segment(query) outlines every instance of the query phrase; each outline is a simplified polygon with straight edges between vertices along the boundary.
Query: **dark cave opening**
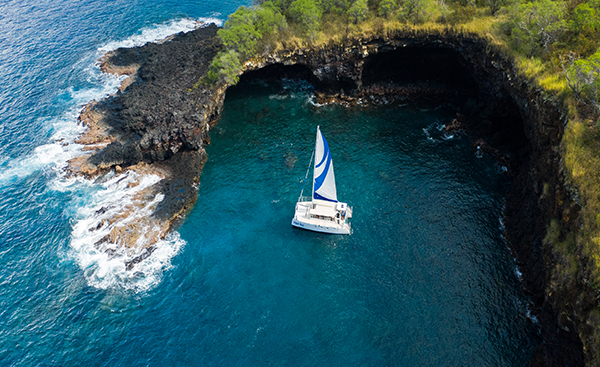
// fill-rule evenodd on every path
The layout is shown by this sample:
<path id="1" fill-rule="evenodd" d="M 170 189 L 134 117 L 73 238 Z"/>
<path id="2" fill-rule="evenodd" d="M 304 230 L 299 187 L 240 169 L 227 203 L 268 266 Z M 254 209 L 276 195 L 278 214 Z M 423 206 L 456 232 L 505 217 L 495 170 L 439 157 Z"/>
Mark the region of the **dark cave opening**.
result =
<path id="1" fill-rule="evenodd" d="M 475 81 L 466 66 L 466 62 L 460 53 L 450 49 L 435 47 L 423 47 L 410 46 L 385 52 L 381 52 L 368 58 L 364 66 L 362 79 L 364 87 L 379 83 L 389 83 L 398 85 L 417 84 L 426 82 L 437 85 L 444 85 L 451 86 L 465 92 L 474 92 L 477 88 Z"/>

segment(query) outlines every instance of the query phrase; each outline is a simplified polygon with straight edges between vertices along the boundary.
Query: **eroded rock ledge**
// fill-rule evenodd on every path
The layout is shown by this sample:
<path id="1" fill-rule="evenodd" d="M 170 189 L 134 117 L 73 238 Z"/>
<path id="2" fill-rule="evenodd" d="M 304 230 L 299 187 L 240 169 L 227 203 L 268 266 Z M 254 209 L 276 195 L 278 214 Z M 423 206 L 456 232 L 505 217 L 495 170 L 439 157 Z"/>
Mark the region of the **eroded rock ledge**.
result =
<path id="1" fill-rule="evenodd" d="M 577 227 L 578 209 L 565 186 L 560 161 L 560 146 L 565 118 L 561 104 L 543 93 L 517 74 L 511 61 L 483 40 L 467 35 L 450 33 L 444 34 L 401 33 L 380 38 L 351 40 L 345 45 L 278 52 L 246 63 L 242 80 L 254 78 L 302 78 L 312 83 L 320 101 L 353 104 L 358 98 L 384 96 L 401 100 L 443 100 L 453 102 L 460 111 L 453 127 L 467 130 L 473 144 L 493 154 L 507 166 L 514 182 L 506 200 L 505 220 L 507 235 L 523 275 L 525 289 L 533 298 L 533 311 L 540 321 L 543 341 L 533 354 L 532 366 L 574 366 L 583 364 L 584 356 L 580 335 L 584 342 L 590 334 L 580 316 L 594 306 L 594 301 L 577 300 L 577 295 L 591 291 L 580 285 L 576 291 L 550 295 L 546 293 L 554 260 L 551 249 L 543 242 L 550 219 L 559 219 L 567 229 Z M 199 176 L 206 157 L 204 147 L 209 141 L 209 127 L 219 119 L 227 86 L 192 88 L 221 47 L 215 36 L 218 27 L 211 25 L 192 32 L 180 34 L 161 44 L 150 44 L 132 49 L 118 49 L 103 60 L 103 71 L 132 75 L 117 94 L 87 106 L 79 119 L 90 128 L 80 140 L 89 154 L 72 161 L 69 167 L 72 174 L 99 177 L 109 171 L 125 174 L 130 171 L 158 174 L 163 179 L 147 190 L 139 200 L 154 200 L 158 194 L 165 195 L 151 216 L 115 229 L 98 247 L 108 241 L 133 250 L 137 257 L 127 265 L 132 267 L 151 253 L 154 243 L 172 229 L 177 218 L 195 203 Z M 139 232 L 150 224 L 157 231 L 145 241 L 139 241 Z M 588 363 L 595 353 L 588 351 L 586 356 Z"/>

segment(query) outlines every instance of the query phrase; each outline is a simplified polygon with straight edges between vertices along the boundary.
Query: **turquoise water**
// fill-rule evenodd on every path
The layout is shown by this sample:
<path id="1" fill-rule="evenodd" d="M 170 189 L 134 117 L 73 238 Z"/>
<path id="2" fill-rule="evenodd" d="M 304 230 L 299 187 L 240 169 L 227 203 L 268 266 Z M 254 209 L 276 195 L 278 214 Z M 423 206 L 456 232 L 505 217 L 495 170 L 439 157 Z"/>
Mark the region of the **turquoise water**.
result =
<path id="1" fill-rule="evenodd" d="M 287 365 L 516 366 L 527 365 L 535 335 L 510 253 L 502 236 L 501 215 L 504 193 L 509 183 L 503 171 L 490 157 L 477 158 L 464 135 L 446 136 L 441 127 L 450 122 L 456 113 L 450 105 L 427 110 L 414 107 L 367 107 L 315 106 L 308 91 L 302 91 L 302 85 L 288 82 L 281 86 L 244 85 L 228 92 L 223 117 L 211 132 L 212 142 L 207 151 L 210 156 L 202 175 L 198 203 L 180 230 L 188 255 L 181 269 L 194 269 L 202 312 L 202 329 L 210 337 L 203 353 L 213 354 L 222 349 L 225 365 L 245 361 L 252 365 Z M 320 125 L 332 151 L 339 199 L 354 207 L 352 236 L 325 235 L 293 228 L 290 223 L 312 151 L 316 126 Z"/>
<path id="2" fill-rule="evenodd" d="M 489 156 L 476 157 L 464 135 L 445 136 L 441 127 L 455 116 L 451 105 L 426 109 L 413 106 L 348 107 L 314 105 L 309 85 L 285 80 L 281 85 L 250 84 L 228 90 L 223 117 L 211 131 L 209 158 L 201 177 L 198 202 L 180 228 L 130 273 L 93 248 L 93 239 L 80 231 L 100 207 L 118 205 L 130 193 L 118 176 L 98 182 L 65 178 L 63 170 L 67 160 L 82 153 L 73 140 L 83 129 L 75 122 L 83 104 L 114 92 L 121 79 L 100 74 L 96 61 L 103 53 L 116 47 L 134 45 L 190 29 L 196 19 L 220 21 L 246 1 L 84 1 L 44 2 L 24 0 L 3 2 L 0 18 L 0 208 L 0 366 L 260 366 L 269 365 L 292 366 L 526 366 L 538 341 L 536 321 L 529 316 L 527 297 L 522 294 L 519 274 L 502 235 L 503 196 L 510 182 L 504 172 Z M 339 198 L 354 207 L 352 236 L 330 236 L 294 229 L 290 223 L 314 143 L 316 125 L 320 125 L 333 152 Z"/>

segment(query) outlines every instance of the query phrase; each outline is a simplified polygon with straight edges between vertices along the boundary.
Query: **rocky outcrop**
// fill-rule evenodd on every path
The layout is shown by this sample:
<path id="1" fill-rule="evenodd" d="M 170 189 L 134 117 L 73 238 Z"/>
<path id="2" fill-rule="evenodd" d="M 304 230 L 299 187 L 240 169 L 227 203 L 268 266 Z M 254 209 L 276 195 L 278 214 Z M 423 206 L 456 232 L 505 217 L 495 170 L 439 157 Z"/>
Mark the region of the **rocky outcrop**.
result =
<path id="1" fill-rule="evenodd" d="M 99 123 L 104 127 L 106 135 L 111 136 L 113 141 L 88 160 L 95 167 L 107 168 L 112 166 L 134 164 L 139 161 L 152 162 L 167 160 L 179 151 L 198 151 L 208 139 L 208 124 L 219 114 L 224 94 L 224 87 L 192 89 L 193 86 L 206 71 L 208 66 L 221 47 L 215 36 L 218 28 L 212 24 L 193 32 L 181 34 L 167 42 L 160 44 L 150 43 L 138 48 L 115 50 L 103 60 L 102 69 L 113 72 L 125 70 L 129 73 L 134 72 L 125 93 L 120 92 L 87 108 L 102 115 Z"/>
<path id="2" fill-rule="evenodd" d="M 75 142 L 83 145 L 85 154 L 70 161 L 68 168 L 69 174 L 101 179 L 108 173 L 135 177 L 130 185 L 138 185 L 144 175 L 157 175 L 160 181 L 128 198 L 132 201 L 105 223 L 109 230 L 107 235 L 95 243 L 96 248 L 115 254 L 120 251 L 128 269 L 152 253 L 155 244 L 171 230 L 179 217 L 196 202 L 199 175 L 207 156 L 203 148 L 208 142 L 210 125 L 215 123 L 221 112 L 226 86 L 221 84 L 211 88 L 193 88 L 195 84 L 204 73 L 221 47 L 220 41 L 216 38 L 217 27 L 212 24 L 192 32 L 179 34 L 159 43 L 151 43 L 132 49 L 121 48 L 106 55 L 101 59 L 101 71 L 127 76 L 117 93 L 103 100 L 90 103 L 84 108 L 78 120 L 89 129 Z M 140 216 L 135 213 L 146 207 L 151 211 L 150 215 Z"/>
<path id="3" fill-rule="evenodd" d="M 577 228 L 578 206 L 571 198 L 563 177 L 560 160 L 560 144 L 566 118 L 561 103 L 518 74 L 511 61 L 484 40 L 470 35 L 451 33 L 398 33 L 376 38 L 354 40 L 345 45 L 283 51 L 251 60 L 245 64 L 242 80 L 253 78 L 302 78 L 312 83 L 320 100 L 351 104 L 364 97 L 384 96 L 400 100 L 437 101 L 441 99 L 452 102 L 460 109 L 452 128 L 466 129 L 475 147 L 494 153 L 513 177 L 513 184 L 506 198 L 505 220 L 507 235 L 522 272 L 524 289 L 531 295 L 533 311 L 540 321 L 543 342 L 535 351 L 531 361 L 534 366 L 575 366 L 583 364 L 584 356 L 580 335 L 585 339 L 584 309 L 579 309 L 574 295 L 587 294 L 584 285 L 576 282 L 577 292 L 566 290 L 551 293 L 547 290 L 555 260 L 550 244 L 543 241 L 551 220 L 560 220 L 565 231 Z M 162 179 L 146 196 L 148 201 L 160 194 L 165 196 L 151 215 L 161 229 L 156 236 L 164 236 L 176 218 L 195 202 L 195 189 L 205 156 L 203 147 L 209 142 L 209 126 L 218 120 L 227 86 L 192 88 L 221 46 L 215 36 L 217 27 L 209 26 L 186 34 L 181 34 L 162 44 L 150 44 L 136 49 L 120 49 L 107 56 L 103 64 L 104 70 L 132 74 L 123 90 L 108 99 L 88 105 L 80 119 L 91 128 L 79 141 L 87 145 L 90 154 L 72 161 L 70 168 L 74 174 L 96 176 L 108 171 L 142 170 L 159 174 Z M 153 250 L 149 240 L 145 248 L 128 266 L 132 266 Z M 105 241 L 126 241 L 119 230 Z M 595 306 L 595 299 L 581 304 Z"/>

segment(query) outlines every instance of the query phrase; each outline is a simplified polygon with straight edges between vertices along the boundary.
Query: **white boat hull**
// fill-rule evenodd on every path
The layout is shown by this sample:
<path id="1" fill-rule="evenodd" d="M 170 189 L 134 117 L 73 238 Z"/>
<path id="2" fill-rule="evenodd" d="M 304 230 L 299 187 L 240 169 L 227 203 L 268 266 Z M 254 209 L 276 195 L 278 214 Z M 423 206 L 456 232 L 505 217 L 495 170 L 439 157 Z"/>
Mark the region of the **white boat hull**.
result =
<path id="1" fill-rule="evenodd" d="M 351 227 L 348 218 L 351 217 L 351 209 L 347 208 L 344 210 L 345 216 L 336 216 L 315 218 L 311 213 L 318 204 L 316 205 L 309 201 L 310 202 L 297 202 L 295 214 L 291 224 L 295 227 L 317 232 L 332 234 L 351 234 Z"/>
<path id="2" fill-rule="evenodd" d="M 323 226 L 316 224 L 309 223 L 305 223 L 295 218 L 292 221 L 292 226 L 312 231 L 331 234 L 350 234 L 351 230 L 349 226 L 345 227 L 341 226 Z"/>

